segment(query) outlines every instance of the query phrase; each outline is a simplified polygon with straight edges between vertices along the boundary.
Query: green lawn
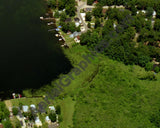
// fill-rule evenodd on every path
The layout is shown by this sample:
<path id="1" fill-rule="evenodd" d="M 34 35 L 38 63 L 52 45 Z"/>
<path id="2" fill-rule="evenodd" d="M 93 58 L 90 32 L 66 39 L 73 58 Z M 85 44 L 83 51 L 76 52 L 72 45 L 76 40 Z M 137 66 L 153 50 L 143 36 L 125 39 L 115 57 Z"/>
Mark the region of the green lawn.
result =
<path id="1" fill-rule="evenodd" d="M 62 100 L 57 103 L 59 103 L 61 107 L 62 113 L 63 122 L 61 123 L 60 124 L 60 128 L 70 128 L 68 127 L 73 126 L 73 122 L 72 119 L 74 111 L 75 100 L 74 102 L 71 97 L 67 97 Z"/>
<path id="2" fill-rule="evenodd" d="M 22 103 L 24 105 L 29 105 L 33 104 L 37 105 L 42 101 L 44 101 L 43 98 L 23 98 L 19 99 L 12 99 L 11 101 L 13 106 L 19 106 L 19 103 Z"/>

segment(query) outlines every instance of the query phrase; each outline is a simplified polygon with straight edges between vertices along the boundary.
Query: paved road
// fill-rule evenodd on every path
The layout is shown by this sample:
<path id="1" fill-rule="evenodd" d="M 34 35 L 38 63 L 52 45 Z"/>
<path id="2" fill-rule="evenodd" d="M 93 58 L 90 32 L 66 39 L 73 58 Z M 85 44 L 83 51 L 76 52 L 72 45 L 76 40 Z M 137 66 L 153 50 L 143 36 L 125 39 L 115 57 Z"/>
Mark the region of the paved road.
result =
<path id="1" fill-rule="evenodd" d="M 88 29 L 88 28 L 80 13 L 80 10 L 84 8 L 85 8 L 86 4 L 86 2 L 82 2 L 81 5 L 79 1 L 78 3 L 77 10 L 77 15 L 80 20 L 81 20 L 82 24 L 83 25 L 85 30 L 81 33 L 85 33 Z"/>

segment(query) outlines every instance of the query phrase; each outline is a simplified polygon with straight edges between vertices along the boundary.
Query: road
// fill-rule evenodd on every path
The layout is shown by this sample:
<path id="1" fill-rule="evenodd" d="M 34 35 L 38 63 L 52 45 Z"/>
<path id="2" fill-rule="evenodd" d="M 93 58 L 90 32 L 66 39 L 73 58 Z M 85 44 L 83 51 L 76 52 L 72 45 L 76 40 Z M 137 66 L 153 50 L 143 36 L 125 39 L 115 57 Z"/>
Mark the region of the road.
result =
<path id="1" fill-rule="evenodd" d="M 92 9 L 96 7 L 94 6 L 87 5 L 87 1 L 84 2 L 82 1 L 77 0 L 78 5 L 77 8 L 77 14 L 78 18 L 82 21 L 82 25 L 83 25 L 85 30 L 81 33 L 85 33 L 88 29 L 88 28 L 80 13 L 80 10 L 86 8 L 92 8 Z M 125 7 L 121 5 L 122 6 L 103 6 L 104 9 L 108 9 L 109 7 L 114 8 L 114 7 L 119 8 L 125 8 Z"/>
<path id="2" fill-rule="evenodd" d="M 83 33 L 87 32 L 88 28 L 80 13 L 80 10 L 84 8 L 85 8 L 85 7 L 87 3 L 85 2 L 78 2 L 77 11 L 77 15 L 80 20 L 81 20 L 83 27 L 84 25 L 84 31 L 81 32 Z"/>

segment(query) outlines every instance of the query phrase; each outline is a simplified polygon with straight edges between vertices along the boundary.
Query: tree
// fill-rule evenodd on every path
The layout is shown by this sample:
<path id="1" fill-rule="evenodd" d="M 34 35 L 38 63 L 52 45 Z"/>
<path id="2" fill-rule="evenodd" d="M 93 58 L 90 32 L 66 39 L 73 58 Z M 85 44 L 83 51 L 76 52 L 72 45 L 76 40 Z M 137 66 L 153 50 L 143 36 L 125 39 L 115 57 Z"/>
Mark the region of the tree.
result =
<path id="1" fill-rule="evenodd" d="M 91 21 L 92 16 L 91 12 L 87 12 L 85 18 L 86 21 Z"/>
<path id="2" fill-rule="evenodd" d="M 67 16 L 65 12 L 62 12 L 60 17 L 60 21 L 64 22 L 66 20 Z"/>
<path id="3" fill-rule="evenodd" d="M 149 62 L 149 64 L 148 62 L 145 66 L 145 70 L 147 71 L 151 71 L 153 68 L 153 64 Z"/>
<path id="4" fill-rule="evenodd" d="M 5 117 L 5 116 L 3 112 L 1 110 L 0 112 L 0 123 Z"/>
<path id="5" fill-rule="evenodd" d="M 13 107 L 12 109 L 13 115 L 17 115 L 19 110 L 17 109 L 19 108 Z"/>
<path id="6" fill-rule="evenodd" d="M 100 27 L 100 22 L 98 18 L 96 18 L 95 23 L 95 28 Z"/>
<path id="7" fill-rule="evenodd" d="M 12 124 L 11 124 L 10 120 L 6 119 L 8 120 L 2 122 L 2 123 L 4 126 L 4 128 L 13 128 Z"/>
<path id="8" fill-rule="evenodd" d="M 154 30 L 159 31 L 160 31 L 160 19 L 156 19 L 155 22 L 154 26 Z"/>
<path id="9" fill-rule="evenodd" d="M 72 17 L 73 15 L 74 17 L 76 13 L 76 9 L 75 4 L 70 4 L 65 6 L 67 7 L 65 8 L 66 10 L 65 9 L 66 14 Z"/>
<path id="10" fill-rule="evenodd" d="M 22 110 L 22 107 L 23 105 L 20 101 L 19 106 L 20 110 Z"/>
<path id="11" fill-rule="evenodd" d="M 19 120 L 16 120 L 15 124 L 15 128 L 21 128 L 21 124 Z"/>
<path id="12" fill-rule="evenodd" d="M 132 15 L 134 15 L 135 16 L 137 12 L 137 7 L 136 9 L 135 4 L 132 4 L 130 8 L 130 9 L 132 13 Z"/>
<path id="13" fill-rule="evenodd" d="M 96 6 L 93 10 L 92 12 L 95 17 L 98 18 L 102 17 L 103 16 L 102 11 L 103 9 L 101 4 L 96 4 Z"/>
<path id="14" fill-rule="evenodd" d="M 56 11 L 54 15 L 55 18 L 59 18 L 60 15 L 58 11 Z"/>
<path id="15" fill-rule="evenodd" d="M 30 112 L 28 114 L 28 118 L 30 121 L 34 121 L 34 120 L 36 116 L 34 113 Z"/>
<path id="16" fill-rule="evenodd" d="M 64 22 L 61 23 L 62 27 L 62 31 L 66 32 L 64 33 L 68 32 L 69 28 L 68 24 Z"/>
<path id="17" fill-rule="evenodd" d="M 95 0 L 87 0 L 87 5 L 92 5 L 94 1 Z"/>
<path id="18" fill-rule="evenodd" d="M 157 65 L 154 70 L 157 74 L 160 70 L 160 69 Z"/>
<path id="19" fill-rule="evenodd" d="M 61 109 L 60 105 L 57 105 L 56 108 L 56 114 L 60 115 L 61 113 Z"/>
<path id="20" fill-rule="evenodd" d="M 58 9 L 61 10 L 65 8 L 65 1 L 63 0 L 55 0 L 58 1 Z"/>
<path id="21" fill-rule="evenodd" d="M 57 0 L 49 0 L 47 1 L 48 7 L 52 8 L 56 8 L 56 4 L 57 6 L 56 1 Z"/>
<path id="22" fill-rule="evenodd" d="M 109 32 L 114 30 L 113 25 L 113 21 L 109 19 L 105 22 L 105 24 L 102 31 L 103 36 L 107 35 Z"/>
<path id="23" fill-rule="evenodd" d="M 143 55 L 139 55 L 138 60 L 138 64 L 143 67 L 150 61 L 150 57 Z"/>
<path id="24" fill-rule="evenodd" d="M 55 112 L 50 112 L 49 117 L 53 123 L 54 122 L 56 121 L 56 116 Z"/>
<path id="25" fill-rule="evenodd" d="M 87 26 L 89 27 L 87 28 L 91 28 L 91 26 L 90 21 Z"/>
<path id="26" fill-rule="evenodd" d="M 68 28 L 72 33 L 76 31 L 76 27 L 74 22 L 72 22 L 68 24 L 69 28 Z"/>
<path id="27" fill-rule="evenodd" d="M 154 11 L 152 7 L 147 7 L 146 14 L 147 17 L 151 17 L 153 13 L 153 11 Z"/>

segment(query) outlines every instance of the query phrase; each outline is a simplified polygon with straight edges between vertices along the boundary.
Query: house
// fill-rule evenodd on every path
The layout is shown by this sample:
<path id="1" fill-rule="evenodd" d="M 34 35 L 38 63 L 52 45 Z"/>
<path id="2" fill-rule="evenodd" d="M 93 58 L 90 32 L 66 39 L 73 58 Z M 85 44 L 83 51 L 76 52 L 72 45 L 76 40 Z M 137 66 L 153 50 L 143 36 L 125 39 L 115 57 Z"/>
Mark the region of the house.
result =
<path id="1" fill-rule="evenodd" d="M 30 108 L 36 109 L 36 107 L 33 103 L 31 106 L 30 104 Z"/>
<path id="2" fill-rule="evenodd" d="M 21 126 L 23 126 L 23 121 L 20 121 Z"/>
<path id="3" fill-rule="evenodd" d="M 76 22 L 79 22 L 80 20 L 80 19 L 76 17 L 77 18 L 74 18 L 75 23 Z"/>
<path id="4" fill-rule="evenodd" d="M 85 8 L 84 11 L 87 12 L 92 12 L 92 8 Z"/>
<path id="5" fill-rule="evenodd" d="M 84 21 L 85 21 L 85 19 L 86 13 L 80 13 L 81 16 Z"/>
<path id="6" fill-rule="evenodd" d="M 77 27 L 81 24 L 77 22 L 75 23 L 76 27 Z"/>
<path id="7" fill-rule="evenodd" d="M 142 10 L 140 11 L 135 12 L 138 14 L 141 12 L 145 14 L 147 12 L 144 10 Z"/>
<path id="8" fill-rule="evenodd" d="M 113 26 L 115 30 L 117 26 L 117 25 L 114 23 Z"/>
<path id="9" fill-rule="evenodd" d="M 95 23 L 91 23 L 91 28 L 94 28 L 95 27 Z"/>
<path id="10" fill-rule="evenodd" d="M 23 113 L 24 112 L 28 112 L 29 108 L 26 104 L 25 106 L 22 106 Z"/>
<path id="11" fill-rule="evenodd" d="M 3 126 L 4 125 L 0 124 L 0 128 L 3 128 Z"/>
<path id="12" fill-rule="evenodd" d="M 107 10 L 108 9 L 103 9 L 102 11 L 103 15 L 105 15 Z"/>
<path id="13" fill-rule="evenodd" d="M 72 21 L 72 19 L 70 18 L 66 18 L 65 22 L 68 23 Z"/>
<path id="14" fill-rule="evenodd" d="M 153 15 L 152 13 L 153 18 L 156 18 L 156 11 L 153 11 Z"/>
<path id="15" fill-rule="evenodd" d="M 80 43 L 80 36 L 78 36 L 73 40 L 77 43 Z"/>
<path id="16" fill-rule="evenodd" d="M 51 111 L 55 111 L 55 107 L 53 106 L 49 106 L 49 108 Z"/>
<path id="17" fill-rule="evenodd" d="M 47 123 L 51 123 L 51 121 L 49 117 L 50 116 L 46 116 L 45 120 Z"/>
<path id="18" fill-rule="evenodd" d="M 79 35 L 81 35 L 81 32 L 79 32 L 75 31 L 74 33 L 70 35 L 70 38 L 73 38 Z"/>
<path id="19" fill-rule="evenodd" d="M 94 4 L 97 4 L 99 2 L 96 0 L 94 2 Z"/>
<path id="20" fill-rule="evenodd" d="M 42 123 L 40 119 L 38 118 L 40 117 L 36 117 L 35 121 L 35 125 L 39 127 L 42 126 Z"/>

